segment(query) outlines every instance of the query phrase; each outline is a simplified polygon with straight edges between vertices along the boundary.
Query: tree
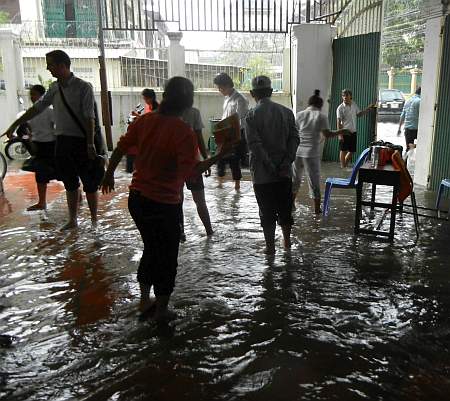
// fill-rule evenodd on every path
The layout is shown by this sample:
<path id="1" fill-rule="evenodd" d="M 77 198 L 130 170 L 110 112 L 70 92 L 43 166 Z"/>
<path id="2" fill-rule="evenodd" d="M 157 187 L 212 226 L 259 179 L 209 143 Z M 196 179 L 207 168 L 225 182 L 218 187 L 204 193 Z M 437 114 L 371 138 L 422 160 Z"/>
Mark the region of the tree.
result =
<path id="1" fill-rule="evenodd" d="M 283 58 L 282 53 L 285 46 L 286 35 L 273 33 L 272 34 L 262 33 L 230 33 L 219 50 L 223 51 L 218 54 L 217 60 L 220 64 L 236 66 L 242 67 L 244 78 L 243 82 L 234 82 L 238 87 L 246 90 L 251 88 L 251 79 L 257 75 L 266 75 L 271 76 L 275 69 L 274 67 L 278 67 L 282 66 Z"/>
<path id="2" fill-rule="evenodd" d="M 38 79 L 39 83 L 47 89 L 49 88 L 49 87 L 53 81 L 53 79 L 44 80 L 42 76 L 39 73 L 38 75 Z"/>
<path id="3" fill-rule="evenodd" d="M 386 5 L 384 24 L 382 51 L 382 60 L 384 64 L 398 68 L 416 65 L 421 67 L 423 63 L 423 54 L 425 34 L 425 20 L 422 16 L 420 10 L 423 0 L 389 0 Z"/>
<path id="4" fill-rule="evenodd" d="M 260 55 L 256 54 L 247 60 L 246 66 L 246 70 L 244 74 L 244 82 L 235 82 L 241 89 L 246 90 L 251 90 L 251 82 L 252 78 L 256 76 L 263 75 L 270 76 L 271 65 L 266 58 Z"/>
<path id="5" fill-rule="evenodd" d="M 284 48 L 285 42 L 285 34 L 242 33 L 230 33 L 227 37 L 224 43 L 221 47 L 223 53 L 219 53 L 219 59 L 221 63 L 226 64 L 244 67 L 248 67 L 249 61 L 257 57 L 265 59 L 268 65 L 282 65 L 282 58 L 281 54 Z"/>
<path id="6" fill-rule="evenodd" d="M 5 24 L 10 22 L 10 17 L 9 13 L 8 13 L 4 11 L 0 11 L 0 24 Z"/>

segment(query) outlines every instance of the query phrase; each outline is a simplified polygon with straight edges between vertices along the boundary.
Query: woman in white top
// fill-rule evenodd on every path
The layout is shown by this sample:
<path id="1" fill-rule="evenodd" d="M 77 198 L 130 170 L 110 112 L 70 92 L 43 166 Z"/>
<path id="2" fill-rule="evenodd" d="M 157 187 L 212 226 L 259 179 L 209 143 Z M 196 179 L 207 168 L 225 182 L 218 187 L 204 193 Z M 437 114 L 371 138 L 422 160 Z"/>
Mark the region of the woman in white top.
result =
<path id="1" fill-rule="evenodd" d="M 321 91 L 315 90 L 314 95 L 309 98 L 308 103 L 309 107 L 304 111 L 297 113 L 296 120 L 297 127 L 299 131 L 300 141 L 293 166 L 293 199 L 295 199 L 301 183 L 303 172 L 305 170 L 310 190 L 310 195 L 314 202 L 314 210 L 315 214 L 321 214 L 320 205 L 321 201 L 320 184 L 320 151 L 321 133 L 327 138 L 333 137 L 339 135 L 348 134 L 347 130 L 330 131 L 327 117 L 321 111 L 323 104 L 323 99 L 319 96 Z"/>

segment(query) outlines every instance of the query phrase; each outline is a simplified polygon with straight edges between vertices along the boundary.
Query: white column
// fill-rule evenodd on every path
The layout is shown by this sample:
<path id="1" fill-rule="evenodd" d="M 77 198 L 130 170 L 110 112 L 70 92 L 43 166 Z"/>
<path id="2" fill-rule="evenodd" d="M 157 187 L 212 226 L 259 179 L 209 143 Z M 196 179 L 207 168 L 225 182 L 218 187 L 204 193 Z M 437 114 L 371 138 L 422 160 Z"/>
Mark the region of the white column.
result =
<path id="1" fill-rule="evenodd" d="M 394 67 L 391 67 L 387 72 L 389 78 L 388 83 L 388 89 L 394 89 L 394 83 L 395 71 Z"/>
<path id="2" fill-rule="evenodd" d="M 170 41 L 168 55 L 168 77 L 170 78 L 174 76 L 185 76 L 185 56 L 184 47 L 179 43 L 182 38 L 182 32 L 168 32 L 167 35 Z"/>
<path id="3" fill-rule="evenodd" d="M 417 76 L 420 71 L 419 70 L 416 66 L 410 70 L 411 78 L 410 94 L 414 94 L 417 88 Z"/>
<path id="4" fill-rule="evenodd" d="M 290 66 L 291 62 L 291 55 L 294 52 L 290 53 L 292 52 L 288 48 L 283 50 L 283 66 L 282 75 L 282 88 L 284 93 L 290 93 L 291 89 L 291 70 Z"/>
<path id="5" fill-rule="evenodd" d="M 43 38 L 44 31 L 42 22 L 44 18 L 43 19 L 42 5 L 41 0 L 19 0 L 20 12 L 22 24 L 25 24 L 27 32 L 31 39 L 38 40 Z"/>
<path id="6" fill-rule="evenodd" d="M 305 24 L 303 25 L 297 25 L 293 28 L 296 41 L 295 50 L 292 55 L 294 67 L 292 73 L 294 104 L 294 113 L 303 110 L 307 107 L 308 98 L 312 96 L 315 89 L 319 89 L 324 100 L 323 112 L 328 114 L 328 100 L 330 95 L 332 78 L 332 43 L 334 35 L 334 30 L 330 25 L 320 24 Z"/>
<path id="7" fill-rule="evenodd" d="M 425 35 L 425 42 L 423 62 L 421 101 L 419 119 L 414 182 L 420 185 L 427 186 L 429 177 L 432 154 L 433 134 L 434 130 L 435 104 L 437 100 L 440 63 L 440 44 L 441 18 L 427 20 Z"/>
<path id="8" fill-rule="evenodd" d="M 0 79 L 5 80 L 5 90 L 0 90 L 0 109 L 2 112 L 2 117 L 0 120 L 0 131 L 3 132 L 13 121 L 19 111 L 18 93 L 24 89 L 23 68 L 18 36 L 13 34 L 11 30 L 0 30 L 0 53 L 2 60 L 2 71 L 0 71 Z"/>

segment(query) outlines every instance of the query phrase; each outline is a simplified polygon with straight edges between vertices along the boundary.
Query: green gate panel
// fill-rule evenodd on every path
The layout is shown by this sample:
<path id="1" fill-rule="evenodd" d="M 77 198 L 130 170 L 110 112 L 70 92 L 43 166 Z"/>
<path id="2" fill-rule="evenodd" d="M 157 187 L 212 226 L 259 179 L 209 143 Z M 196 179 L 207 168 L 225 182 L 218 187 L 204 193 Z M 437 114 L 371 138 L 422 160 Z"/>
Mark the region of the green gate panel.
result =
<path id="1" fill-rule="evenodd" d="M 403 72 L 394 75 L 394 89 L 398 89 L 399 90 L 405 94 L 409 94 L 411 91 L 411 81 L 412 77 L 410 73 L 408 72 Z"/>
<path id="2" fill-rule="evenodd" d="M 97 38 L 97 32 L 98 20 L 96 4 L 91 0 L 79 0 L 75 4 L 75 16 L 77 32 L 77 38 Z"/>
<path id="3" fill-rule="evenodd" d="M 450 16 L 446 16 L 442 53 L 441 68 L 439 82 L 438 98 L 435 121 L 435 126 L 430 177 L 430 189 L 436 190 L 443 178 L 450 178 Z"/>
<path id="4" fill-rule="evenodd" d="M 45 21 L 45 33 L 46 37 L 51 38 L 66 38 L 66 32 L 67 24 L 65 20 L 65 0 L 43 0 L 42 4 L 43 8 L 43 13 Z"/>
<path id="5" fill-rule="evenodd" d="M 389 78 L 386 72 L 387 71 L 380 71 L 378 81 L 378 85 L 380 89 L 387 89 L 389 85 Z"/>
<path id="6" fill-rule="evenodd" d="M 341 38 L 333 40 L 333 73 L 330 102 L 329 120 L 331 129 L 336 129 L 336 110 L 341 102 L 341 90 L 345 88 L 351 89 L 353 93 L 353 99 L 358 105 L 362 109 L 377 100 L 379 67 L 380 33 L 372 33 L 350 37 Z M 374 140 L 375 136 L 376 116 L 374 112 L 359 118 L 357 123 L 358 143 L 357 152 L 358 154 Z M 339 153 L 338 139 L 334 138 L 326 141 L 323 157 L 325 161 L 339 161 Z"/>

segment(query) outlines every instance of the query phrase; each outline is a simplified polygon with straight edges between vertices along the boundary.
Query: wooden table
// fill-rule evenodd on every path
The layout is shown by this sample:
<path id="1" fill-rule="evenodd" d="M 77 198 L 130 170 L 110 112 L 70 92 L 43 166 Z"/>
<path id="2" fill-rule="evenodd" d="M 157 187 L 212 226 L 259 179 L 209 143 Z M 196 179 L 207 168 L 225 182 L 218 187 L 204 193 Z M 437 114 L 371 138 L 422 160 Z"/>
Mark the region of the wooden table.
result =
<path id="1" fill-rule="evenodd" d="M 382 167 L 373 167 L 370 162 L 366 162 L 360 169 L 358 175 L 356 211 L 355 214 L 355 234 L 368 234 L 384 236 L 388 237 L 391 242 L 394 238 L 395 224 L 397 205 L 397 201 L 400 185 L 400 171 L 395 169 L 390 163 Z M 362 206 L 370 206 L 372 211 L 376 207 L 384 208 L 390 210 L 390 227 L 389 231 L 383 231 L 376 229 L 372 229 L 360 228 L 360 222 L 362 215 Z M 386 203 L 376 202 L 376 185 L 393 186 L 393 191 L 391 203 Z M 372 188 L 371 199 L 368 201 L 362 199 L 363 183 L 372 183 Z"/>

